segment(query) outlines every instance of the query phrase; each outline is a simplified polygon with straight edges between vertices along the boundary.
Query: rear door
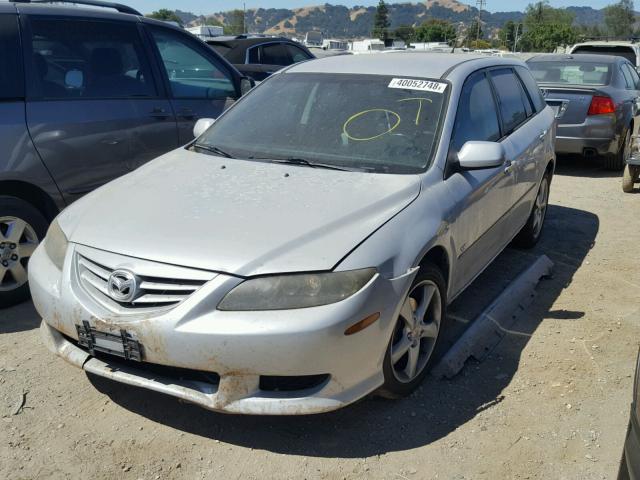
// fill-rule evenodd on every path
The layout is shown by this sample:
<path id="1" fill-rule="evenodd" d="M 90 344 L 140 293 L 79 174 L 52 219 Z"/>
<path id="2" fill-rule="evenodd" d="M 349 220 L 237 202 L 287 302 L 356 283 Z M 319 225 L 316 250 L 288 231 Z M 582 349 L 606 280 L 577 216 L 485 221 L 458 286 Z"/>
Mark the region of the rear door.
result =
<path id="1" fill-rule="evenodd" d="M 90 18 L 22 15 L 27 85 L 26 115 L 28 127 L 36 147 L 67 201 L 71 201 L 118 176 L 126 173 L 146 161 L 177 146 L 177 129 L 168 100 L 162 98 L 154 80 L 136 22 L 130 21 L 123 22 Z"/>
<path id="2" fill-rule="evenodd" d="M 180 144 L 185 144 L 193 139 L 193 127 L 198 118 L 216 118 L 240 96 L 238 75 L 235 69 L 205 44 L 176 29 L 154 25 L 146 25 L 162 70 L 163 81 L 170 95 L 172 107 L 177 119 Z"/>
<path id="3" fill-rule="evenodd" d="M 514 185 L 515 179 L 508 162 L 501 166 L 494 168 L 461 171 L 457 169 L 457 154 L 467 141 L 486 141 L 499 142 L 503 136 L 500 126 L 498 108 L 487 71 L 479 71 L 468 77 L 463 87 L 459 101 L 449 151 L 447 169 L 451 171 L 446 181 L 448 187 L 460 201 L 456 208 L 458 212 L 457 217 L 452 223 L 452 234 L 456 241 L 456 246 L 458 283 L 452 287 L 457 292 L 466 285 L 498 254 L 509 238 L 511 232 L 508 220 L 514 197 Z M 502 139 L 504 144 L 509 139 Z"/>

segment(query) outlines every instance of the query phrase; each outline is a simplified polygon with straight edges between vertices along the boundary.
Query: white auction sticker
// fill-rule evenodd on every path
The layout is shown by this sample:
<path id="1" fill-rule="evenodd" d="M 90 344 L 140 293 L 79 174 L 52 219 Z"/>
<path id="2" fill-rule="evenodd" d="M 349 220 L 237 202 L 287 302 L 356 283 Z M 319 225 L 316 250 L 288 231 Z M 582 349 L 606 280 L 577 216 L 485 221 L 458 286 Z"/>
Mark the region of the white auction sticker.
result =
<path id="1" fill-rule="evenodd" d="M 446 83 L 424 80 L 401 78 L 393 78 L 387 88 L 406 89 L 443 93 L 447 87 Z"/>

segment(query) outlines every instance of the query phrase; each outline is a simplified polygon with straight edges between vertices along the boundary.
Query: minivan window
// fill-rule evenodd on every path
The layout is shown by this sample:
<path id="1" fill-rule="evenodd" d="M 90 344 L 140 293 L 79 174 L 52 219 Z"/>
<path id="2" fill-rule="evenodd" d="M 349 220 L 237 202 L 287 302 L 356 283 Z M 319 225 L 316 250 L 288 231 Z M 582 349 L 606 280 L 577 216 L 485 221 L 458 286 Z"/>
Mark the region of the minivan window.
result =
<path id="1" fill-rule="evenodd" d="M 632 47 L 607 45 L 586 45 L 575 48 L 572 52 L 572 54 L 589 54 L 608 55 L 621 56 L 630 61 L 633 65 L 637 65 L 636 53 Z"/>
<path id="2" fill-rule="evenodd" d="M 19 43 L 17 17 L 16 15 L 0 15 L 0 65 L 3 65 L 0 69 L 0 99 L 13 99 L 23 97 L 24 95 L 22 70 L 21 51 Z"/>
<path id="3" fill-rule="evenodd" d="M 532 75 L 529 69 L 521 66 L 516 66 L 515 68 L 518 75 L 527 89 L 534 108 L 536 112 L 542 111 L 546 106 L 546 102 L 543 97 L 540 89 Z"/>
<path id="4" fill-rule="evenodd" d="M 488 80 L 484 72 L 476 72 L 466 80 L 462 90 L 456 115 L 450 146 L 450 154 L 456 154 L 467 141 L 498 141 L 501 136 L 495 100 Z"/>
<path id="5" fill-rule="evenodd" d="M 173 98 L 212 99 L 222 100 L 236 97 L 235 85 L 229 75 L 222 66 L 215 63 L 198 48 L 198 44 L 186 35 L 167 28 L 153 27 L 151 31 L 161 57 L 167 79 L 170 85 Z"/>
<path id="6" fill-rule="evenodd" d="M 145 57 L 136 26 L 132 23 L 120 23 L 100 21 L 83 21 L 43 17 L 30 17 L 31 77 L 29 97 L 52 99 L 78 98 L 89 99 L 109 98 L 154 97 L 157 93 Z"/>
<path id="7" fill-rule="evenodd" d="M 503 134 L 508 135 L 528 118 L 526 104 L 529 101 L 521 84 L 518 80 L 513 71 L 509 68 L 497 69 L 490 72 L 498 99 L 504 130 Z"/>
<path id="8" fill-rule="evenodd" d="M 290 159 L 348 169 L 361 169 L 381 173 L 417 173 L 423 171 L 430 163 L 439 138 L 439 131 L 448 84 L 435 80 L 395 79 L 391 76 L 311 73 L 286 73 L 275 75 L 236 104 L 222 116 L 199 138 L 195 148 L 207 151 L 215 147 L 238 159 L 269 162 Z"/>
<path id="9" fill-rule="evenodd" d="M 285 44 L 286 48 L 291 58 L 293 63 L 297 63 L 303 61 L 308 60 L 310 57 L 305 51 L 298 47 L 290 44 Z"/>

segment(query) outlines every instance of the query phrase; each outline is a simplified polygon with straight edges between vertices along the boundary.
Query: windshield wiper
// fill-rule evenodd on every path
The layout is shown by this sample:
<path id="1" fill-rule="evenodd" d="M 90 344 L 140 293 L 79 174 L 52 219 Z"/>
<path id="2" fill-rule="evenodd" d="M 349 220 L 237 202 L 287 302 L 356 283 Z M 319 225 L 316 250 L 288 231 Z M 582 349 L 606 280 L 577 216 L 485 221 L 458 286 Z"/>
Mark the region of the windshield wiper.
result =
<path id="1" fill-rule="evenodd" d="M 273 163 L 277 163 L 293 165 L 305 166 L 313 168 L 319 168 L 342 171 L 352 171 L 350 169 L 328 164 L 314 162 L 301 158 L 292 157 L 284 158 L 271 158 L 249 157 L 249 159 L 258 160 L 268 160 Z"/>
<path id="2" fill-rule="evenodd" d="M 233 159 L 234 157 L 232 155 L 225 151 L 215 146 L 211 145 L 197 143 L 192 146 L 195 148 L 197 148 L 205 151 L 210 152 L 223 157 Z"/>

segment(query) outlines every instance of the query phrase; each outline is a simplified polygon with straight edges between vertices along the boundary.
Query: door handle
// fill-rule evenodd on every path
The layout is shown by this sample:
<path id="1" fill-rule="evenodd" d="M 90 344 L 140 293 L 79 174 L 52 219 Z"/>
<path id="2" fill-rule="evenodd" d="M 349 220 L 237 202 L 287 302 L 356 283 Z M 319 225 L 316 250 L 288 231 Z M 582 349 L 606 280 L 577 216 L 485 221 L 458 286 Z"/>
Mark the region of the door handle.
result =
<path id="1" fill-rule="evenodd" d="M 197 118 L 197 114 L 191 109 L 187 108 L 183 108 L 179 110 L 179 115 L 185 119 L 192 119 Z"/>
<path id="2" fill-rule="evenodd" d="M 548 130 L 543 130 L 539 136 L 538 138 L 541 140 L 543 140 L 545 139 L 548 132 Z"/>
<path id="3" fill-rule="evenodd" d="M 171 114 L 167 113 L 165 109 L 161 108 L 155 108 L 150 112 L 150 116 L 159 120 L 163 120 L 169 117 L 170 115 Z"/>

